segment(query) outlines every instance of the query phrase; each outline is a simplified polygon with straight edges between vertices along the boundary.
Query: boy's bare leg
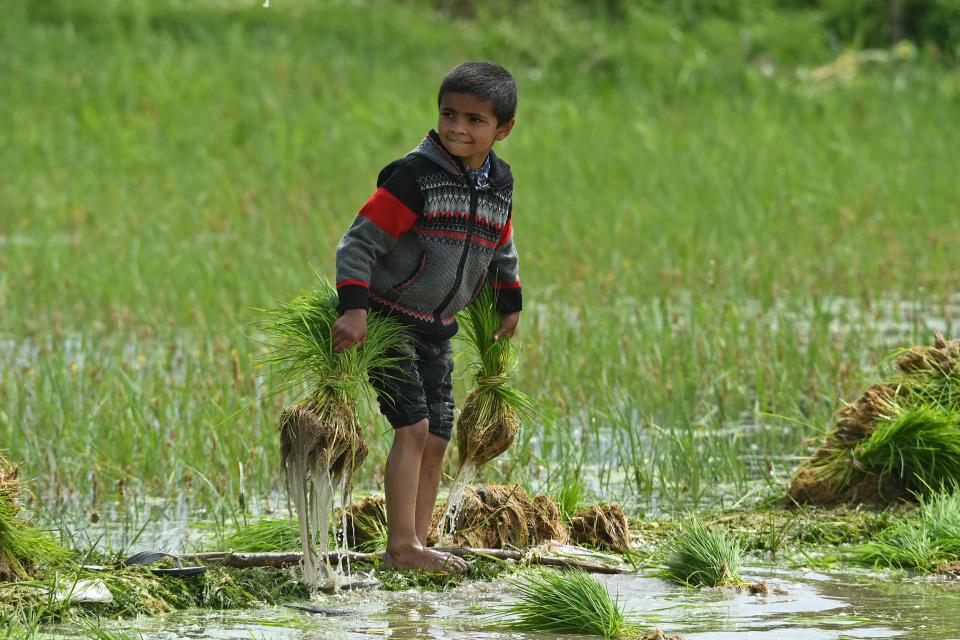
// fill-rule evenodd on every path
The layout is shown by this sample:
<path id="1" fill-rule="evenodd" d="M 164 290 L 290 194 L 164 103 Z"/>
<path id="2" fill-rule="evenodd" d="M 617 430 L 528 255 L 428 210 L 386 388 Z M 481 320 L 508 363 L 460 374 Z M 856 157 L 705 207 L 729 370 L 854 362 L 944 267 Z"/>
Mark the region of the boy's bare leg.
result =
<path id="1" fill-rule="evenodd" d="M 417 535 L 422 545 L 426 547 L 433 511 L 436 501 L 442 468 L 443 457 L 448 441 L 432 434 L 428 434 L 421 463 L 420 478 L 416 509 L 416 523 Z M 467 572 L 468 565 L 463 559 L 452 555 L 442 554 L 450 570 Z"/>
<path id="2" fill-rule="evenodd" d="M 438 491 L 442 468 L 443 457 L 449 441 L 428 433 L 422 458 L 416 508 L 416 526 L 417 536 L 423 546 L 427 546 L 427 540 Z"/>
<path id="3" fill-rule="evenodd" d="M 394 442 L 386 463 L 385 484 L 388 536 L 387 552 L 384 557 L 385 565 L 403 569 L 423 569 L 429 571 L 457 570 L 461 567 L 446 556 L 430 551 L 424 547 L 417 535 L 416 517 L 422 460 L 428 436 L 428 421 L 424 420 L 412 425 L 394 430 Z"/>

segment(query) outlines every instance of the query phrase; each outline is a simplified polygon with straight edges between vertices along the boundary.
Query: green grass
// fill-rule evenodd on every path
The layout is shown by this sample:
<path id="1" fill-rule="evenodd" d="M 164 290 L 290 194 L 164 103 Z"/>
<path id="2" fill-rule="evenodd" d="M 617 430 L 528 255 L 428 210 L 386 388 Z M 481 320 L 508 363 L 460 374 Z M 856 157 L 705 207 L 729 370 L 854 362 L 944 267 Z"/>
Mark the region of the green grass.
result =
<path id="1" fill-rule="evenodd" d="M 941 490 L 956 487 L 960 480 L 960 410 L 936 404 L 921 404 L 917 406 L 894 406 L 892 419 L 880 421 L 874 431 L 853 450 L 853 457 L 865 468 L 878 470 L 881 478 L 892 475 L 903 479 L 919 490 Z"/>
<path id="2" fill-rule="evenodd" d="M 134 635 L 122 630 L 117 630 L 105 629 L 94 621 L 86 621 L 84 624 L 85 637 L 94 640 L 142 640 L 142 635 L 138 634 Z"/>
<path id="3" fill-rule="evenodd" d="M 296 521 L 290 518 L 265 518 L 246 526 L 240 527 L 233 531 L 224 538 L 224 548 L 229 551 L 244 552 L 261 552 L 294 551 L 302 549 Z"/>
<path id="4" fill-rule="evenodd" d="M 604 638 L 619 638 L 635 629 L 624 617 L 621 604 L 611 596 L 604 585 L 588 573 L 578 570 L 560 572 L 547 570 L 531 570 L 510 581 L 518 593 L 519 600 L 509 605 L 504 605 L 497 615 L 498 622 L 509 629 L 533 632 L 600 636 Z"/>
<path id="5" fill-rule="evenodd" d="M 309 589 L 287 570 L 271 568 L 230 569 L 211 567 L 202 575 L 190 578 L 155 576 L 143 567 L 98 573 L 90 573 L 77 569 L 45 577 L 42 581 L 26 583 L 0 583 L 0 618 L 30 628 L 31 622 L 82 621 L 90 614 L 105 618 L 129 618 L 142 615 L 153 616 L 190 608 L 204 608 L 218 610 L 248 608 L 258 604 L 275 605 L 292 599 L 309 597 Z M 54 588 L 66 590 L 78 580 L 102 580 L 113 595 L 113 602 L 106 603 L 69 604 L 52 600 L 47 590 Z"/>
<path id="6" fill-rule="evenodd" d="M 948 563 L 960 561 L 960 493 L 939 493 L 922 500 L 917 513 L 898 522 L 880 533 L 871 541 L 850 547 L 844 554 L 845 559 L 858 564 L 874 567 L 880 566 L 929 573 Z"/>
<path id="7" fill-rule="evenodd" d="M 735 536 L 709 526 L 695 518 L 686 523 L 678 534 L 666 543 L 663 550 L 665 567 L 663 575 L 672 581 L 689 586 L 702 587 L 735 586 L 745 584 L 739 573 L 743 558 L 743 549 L 739 540 Z"/>
<path id="8" fill-rule="evenodd" d="M 637 7 L 611 21 L 553 1 L 457 21 L 418 4 L 272 2 L 270 7 L 216 3 L 11 0 L 0 23 L 3 143 L 0 150 L 0 438 L 51 510 L 148 495 L 187 496 L 198 506 L 219 509 L 239 493 L 238 462 L 243 465 L 251 510 L 282 488 L 273 420 L 297 391 L 272 395 L 280 384 L 255 366 L 263 336 L 249 325 L 258 312 L 315 285 L 315 273 L 333 275 L 335 244 L 372 191 L 379 168 L 413 147 L 436 121 L 435 90 L 444 72 L 465 58 L 494 57 L 514 72 L 522 89 L 517 128 L 496 150 L 513 165 L 517 180 L 514 220 L 526 301 L 516 342 L 522 362 L 515 385 L 557 411 L 554 424 L 524 431 L 490 474 L 534 486 L 539 472 L 563 459 L 582 471 L 590 493 L 652 511 L 718 504 L 766 479 L 765 455 L 784 477 L 804 439 L 829 422 L 839 398 L 853 400 L 863 377 L 890 349 L 927 339 L 930 324 L 953 321 L 958 185 L 953 176 L 960 104 L 960 71 L 926 55 L 855 64 L 852 78 L 831 80 L 811 72 L 837 57 L 814 14 L 765 11 L 742 24 L 716 19 L 695 26 Z M 356 480 L 372 487 L 389 449 L 389 429 L 372 406 L 361 415 L 372 451 Z M 456 381 L 460 400 L 470 381 Z"/>

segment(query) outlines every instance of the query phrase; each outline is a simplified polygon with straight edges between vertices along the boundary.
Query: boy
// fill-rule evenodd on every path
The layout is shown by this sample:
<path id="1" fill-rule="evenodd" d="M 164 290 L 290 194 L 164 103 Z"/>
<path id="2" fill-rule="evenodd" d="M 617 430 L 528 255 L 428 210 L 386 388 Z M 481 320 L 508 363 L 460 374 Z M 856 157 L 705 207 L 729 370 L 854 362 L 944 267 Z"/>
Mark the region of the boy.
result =
<path id="1" fill-rule="evenodd" d="M 339 243 L 337 251 L 337 285 L 341 315 L 332 328 L 333 346 L 339 353 L 365 340 L 367 308 L 391 315 L 409 326 L 410 346 L 401 359 L 402 372 L 373 377 L 381 411 L 394 428 L 394 441 L 384 471 L 389 546 L 383 560 L 386 566 L 433 571 L 466 571 L 466 565 L 461 558 L 438 554 L 425 546 L 439 485 L 443 455 L 451 436 L 453 417 L 451 338 L 457 331 L 455 314 L 469 304 L 487 283 L 496 289 L 502 323 L 493 338 L 512 337 L 518 323 L 522 301 L 516 254 L 512 240 L 512 177 L 509 166 L 493 153 L 492 146 L 509 135 L 515 123 L 517 87 L 507 70 L 490 62 L 469 62 L 456 67 L 443 79 L 438 96 L 439 125 L 410 153 L 380 171 L 376 190 Z"/>

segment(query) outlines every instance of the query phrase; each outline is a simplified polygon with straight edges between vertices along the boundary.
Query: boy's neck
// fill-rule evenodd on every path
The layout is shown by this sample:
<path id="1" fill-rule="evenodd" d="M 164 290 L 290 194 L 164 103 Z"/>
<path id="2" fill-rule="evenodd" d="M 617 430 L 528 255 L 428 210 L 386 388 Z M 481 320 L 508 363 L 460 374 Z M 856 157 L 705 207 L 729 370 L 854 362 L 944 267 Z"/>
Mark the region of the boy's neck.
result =
<path id="1" fill-rule="evenodd" d="M 489 151 L 481 160 L 471 163 L 465 160 L 463 160 L 465 166 L 469 169 L 473 170 L 477 170 L 481 169 L 486 162 L 489 157 Z M 476 166 L 472 166 L 472 164 L 476 164 Z"/>

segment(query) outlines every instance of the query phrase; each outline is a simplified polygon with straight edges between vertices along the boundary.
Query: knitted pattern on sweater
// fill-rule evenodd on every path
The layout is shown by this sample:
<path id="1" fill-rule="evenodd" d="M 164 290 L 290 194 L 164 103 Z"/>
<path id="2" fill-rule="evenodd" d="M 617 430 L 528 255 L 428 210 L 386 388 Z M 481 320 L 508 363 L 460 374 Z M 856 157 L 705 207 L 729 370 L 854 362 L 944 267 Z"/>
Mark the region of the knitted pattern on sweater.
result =
<path id="1" fill-rule="evenodd" d="M 341 310 L 370 307 L 388 313 L 437 337 L 449 337 L 457 332 L 455 314 L 471 303 L 487 282 L 498 290 L 497 300 L 501 313 L 521 310 L 522 296 L 512 229 L 512 199 L 513 179 L 508 165 L 490 151 L 490 168 L 486 186 L 478 187 L 460 160 L 448 154 L 433 130 L 411 153 L 385 167 L 378 177 L 378 189 L 361 210 L 337 247 L 337 284 Z"/>

